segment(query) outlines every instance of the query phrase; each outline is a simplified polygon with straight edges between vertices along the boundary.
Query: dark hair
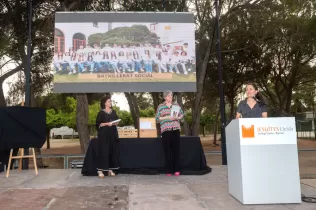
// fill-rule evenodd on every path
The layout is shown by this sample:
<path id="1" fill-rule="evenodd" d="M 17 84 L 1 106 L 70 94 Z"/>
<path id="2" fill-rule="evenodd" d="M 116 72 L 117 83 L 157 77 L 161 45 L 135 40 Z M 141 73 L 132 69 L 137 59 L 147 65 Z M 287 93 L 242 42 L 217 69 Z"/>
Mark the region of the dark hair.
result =
<path id="1" fill-rule="evenodd" d="M 105 104 L 107 101 L 108 100 L 112 98 L 110 97 L 112 96 L 108 95 L 104 97 L 103 97 L 100 102 L 100 107 L 101 109 L 105 109 Z"/>
<path id="2" fill-rule="evenodd" d="M 265 101 L 265 99 L 263 95 L 259 92 L 258 91 L 256 95 L 255 96 L 255 97 L 260 103 L 265 104 L 266 104 Z M 257 91 L 259 90 L 257 85 L 251 82 L 250 82 L 246 84 L 246 87 L 250 85 Z"/>

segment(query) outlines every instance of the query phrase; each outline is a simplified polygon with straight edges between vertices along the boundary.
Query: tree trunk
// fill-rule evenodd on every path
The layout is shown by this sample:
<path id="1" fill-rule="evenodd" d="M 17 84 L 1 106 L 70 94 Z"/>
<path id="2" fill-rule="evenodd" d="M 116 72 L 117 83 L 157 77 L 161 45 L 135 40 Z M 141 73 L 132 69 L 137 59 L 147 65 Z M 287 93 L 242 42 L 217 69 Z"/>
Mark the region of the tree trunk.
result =
<path id="1" fill-rule="evenodd" d="M 127 93 L 126 91 L 125 95 L 127 99 L 130 109 L 131 114 L 133 119 L 135 129 L 138 129 L 139 125 L 138 127 L 138 119 L 135 107 L 134 100 L 132 96 L 132 93 Z M 137 107 L 137 104 L 136 105 Z"/>
<path id="2" fill-rule="evenodd" d="M 159 104 L 159 93 L 155 92 L 151 92 L 150 94 L 151 94 L 153 100 L 154 110 L 157 111 Z M 159 125 L 159 122 L 156 122 L 157 132 L 157 136 L 161 136 L 161 129 Z"/>
<path id="3" fill-rule="evenodd" d="M 199 136 L 200 124 L 201 115 L 200 106 L 195 104 L 194 109 L 192 112 L 192 119 L 191 132 L 191 136 Z"/>
<path id="4" fill-rule="evenodd" d="M 6 107 L 5 96 L 4 98 L 3 84 L 4 80 L 0 80 L 0 107 Z"/>
<path id="5" fill-rule="evenodd" d="M 47 145 L 47 149 L 50 149 L 50 129 L 47 129 L 46 139 Z"/>
<path id="6" fill-rule="evenodd" d="M 134 93 L 130 93 L 131 95 L 132 102 L 134 106 L 136 116 L 137 122 L 137 127 L 139 127 L 139 123 L 140 113 L 139 107 L 137 103 L 137 99 Z"/>
<path id="7" fill-rule="evenodd" d="M 229 117 L 230 115 L 229 120 L 230 121 L 234 118 L 235 114 L 235 106 L 234 108 L 235 104 L 235 100 L 233 99 L 236 97 L 230 96 L 228 100 L 229 100 L 230 106 L 230 113 Z"/>
<path id="8" fill-rule="evenodd" d="M 183 127 L 184 133 L 187 137 L 189 134 L 189 126 L 185 118 L 183 120 Z M 177 98 L 177 101 L 180 106 L 181 107 L 183 111 L 185 111 L 184 109 L 182 97 L 182 93 L 178 93 L 176 94 Z"/>
<path id="9" fill-rule="evenodd" d="M 293 93 L 292 92 L 293 90 L 292 85 L 287 91 L 286 103 L 284 104 L 286 105 L 285 110 L 287 114 L 291 112 L 291 107 L 292 97 Z"/>
<path id="10" fill-rule="evenodd" d="M 33 89 L 35 88 L 32 87 L 32 83 L 31 81 L 31 86 L 30 101 L 30 105 L 31 107 L 35 107 L 37 106 L 35 97 Z M 44 166 L 43 159 L 41 158 L 37 158 L 36 163 L 37 161 L 37 165 L 39 168 L 43 168 Z M 42 155 L 41 154 L 41 148 L 35 148 L 35 152 L 36 156 Z"/>
<path id="11" fill-rule="evenodd" d="M 218 123 L 219 119 L 220 109 L 218 109 L 218 110 L 215 121 L 214 127 L 214 131 L 213 144 L 214 145 L 216 146 L 217 144 L 217 137 Z"/>
<path id="12" fill-rule="evenodd" d="M 202 131 L 203 137 L 207 136 L 205 134 L 205 126 L 203 124 L 202 129 Z"/>
<path id="13" fill-rule="evenodd" d="M 312 92 L 312 104 L 313 116 L 313 120 L 312 118 L 313 122 L 313 126 L 315 126 L 311 129 L 314 129 L 314 138 L 316 141 L 316 112 L 315 107 L 316 109 L 315 104 L 315 100 L 314 100 L 316 92 L 316 91 L 314 92 Z"/>
<path id="14" fill-rule="evenodd" d="M 79 136 L 80 141 L 81 151 L 85 153 L 87 151 L 90 139 L 90 136 L 88 122 L 89 113 L 88 102 L 87 94 L 81 93 L 76 95 L 77 100 L 76 117 L 76 125 L 78 130 Z"/>
<path id="15" fill-rule="evenodd" d="M 204 83 L 206 72 L 207 65 L 208 65 L 211 48 L 212 47 L 211 44 L 209 44 L 206 50 L 204 58 L 200 62 L 199 67 L 197 73 L 197 90 L 193 106 L 192 114 L 192 118 L 191 135 L 193 136 L 197 136 L 199 135 L 199 131 L 201 114 L 201 102 L 203 90 Z"/>
<path id="16" fill-rule="evenodd" d="M 7 72 L 1 75 L 0 76 L 0 107 L 5 107 L 6 105 L 6 103 L 3 90 L 3 84 L 4 80 L 13 75 L 21 70 L 21 66 L 23 66 L 23 62 L 22 64 L 15 68 L 10 71 L 5 71 Z"/>
<path id="17" fill-rule="evenodd" d="M 140 115 L 139 106 L 138 106 L 136 97 L 134 93 L 129 93 L 131 94 L 131 98 L 133 105 L 133 106 L 135 110 L 136 119 L 136 123 L 133 124 L 136 124 L 136 127 L 134 128 L 138 129 L 137 135 L 138 139 L 140 135 L 139 123 Z"/>
<path id="18" fill-rule="evenodd" d="M 153 101 L 154 109 L 156 111 L 160 103 L 159 98 L 159 93 L 155 92 L 151 92 L 153 93 L 150 93 L 152 97 Z"/>

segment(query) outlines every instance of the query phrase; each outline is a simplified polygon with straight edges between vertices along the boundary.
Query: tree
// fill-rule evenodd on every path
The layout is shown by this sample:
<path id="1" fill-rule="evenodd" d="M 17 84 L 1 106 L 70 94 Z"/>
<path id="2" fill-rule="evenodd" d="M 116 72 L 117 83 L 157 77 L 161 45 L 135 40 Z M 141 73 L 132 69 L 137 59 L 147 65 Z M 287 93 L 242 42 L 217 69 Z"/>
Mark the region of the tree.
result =
<path id="1" fill-rule="evenodd" d="M 36 94 L 44 91 L 48 87 L 45 85 L 50 83 L 52 79 L 52 76 L 49 71 L 50 67 L 50 59 L 46 59 L 52 56 L 52 47 L 51 43 L 53 43 L 53 31 L 47 30 L 42 25 L 46 17 L 53 14 L 53 12 L 49 10 L 53 5 L 44 0 L 33 1 L 33 15 L 32 28 L 37 30 L 32 30 L 31 61 L 32 87 L 31 87 L 33 98 L 34 99 Z M 16 66 L 14 69 L 5 71 L 7 72 L 1 75 L 1 80 L 4 80 L 21 70 L 25 73 L 27 70 L 27 55 L 26 51 L 28 23 L 28 5 L 23 2 L 17 1 L 9 1 L 5 0 L 3 3 L 5 9 L 1 10 L 3 18 L 1 24 L 8 33 L 8 40 L 9 47 L 4 51 L 4 55 L 15 62 Z M 24 94 L 24 80 L 23 83 L 13 84 L 11 89 L 19 90 L 23 90 L 18 92 L 23 95 Z M 18 91 L 12 90 L 12 94 Z M 15 98 L 21 98 L 20 96 Z"/>
<path id="2" fill-rule="evenodd" d="M 140 107 L 138 108 L 143 110 L 149 107 L 153 107 L 154 103 L 153 105 L 153 100 L 150 94 L 146 93 L 137 93 L 135 94 L 137 105 Z"/>
<path id="3" fill-rule="evenodd" d="M 52 75 L 50 73 L 50 62 L 52 57 L 53 35 L 54 27 L 53 22 L 55 11 L 62 10 L 82 10 L 87 9 L 87 5 L 89 5 L 93 2 L 89 0 L 76 2 L 40 0 L 38 1 L 32 1 L 33 9 L 31 57 L 31 104 L 35 104 L 35 99 L 40 96 L 46 91 L 51 88 Z M 12 59 L 17 63 L 17 67 L 0 75 L 0 84 L 2 85 L 3 81 L 10 76 L 21 70 L 26 71 L 27 69 L 27 55 L 25 51 L 27 40 L 26 30 L 27 32 L 28 10 L 27 4 L 20 1 L 12 1 L 6 0 L 0 5 L 5 5 L 5 8 L 1 9 L 1 16 L 6 18 L 1 19 L 1 24 L 8 34 L 10 46 L 4 51 L 4 55 Z M 77 112 L 79 116 L 77 120 L 82 149 L 84 152 L 87 147 L 88 133 L 87 123 L 88 124 L 87 112 L 86 99 L 82 105 L 81 100 L 78 100 Z M 11 86 L 8 101 L 12 104 L 16 104 L 24 93 L 24 78 L 22 78 L 21 82 L 16 83 Z M 0 99 L 3 92 L 3 90 L 0 94 Z M 85 99 L 86 95 L 81 98 Z M 80 110 L 86 108 L 85 110 Z"/>
<path id="4" fill-rule="evenodd" d="M 119 107 L 115 107 L 112 109 L 116 110 L 118 116 L 121 120 L 119 124 L 119 126 L 130 126 L 134 124 L 132 117 L 130 112 L 124 110 L 120 110 Z"/>
<path id="5" fill-rule="evenodd" d="M 130 109 L 130 110 L 132 117 L 135 129 L 138 129 L 139 127 L 139 119 L 140 115 L 139 108 L 137 104 L 137 102 L 135 94 L 133 93 L 126 92 L 125 95 L 127 99 Z"/>
<path id="6" fill-rule="evenodd" d="M 87 94 L 85 94 L 79 93 L 81 94 L 77 94 L 76 100 L 77 98 L 76 115 L 76 126 L 78 130 L 80 141 L 81 150 L 84 152 L 86 152 L 88 148 L 90 140 L 89 125 L 88 126 L 89 118 L 89 114 L 88 103 Z"/>
<path id="7" fill-rule="evenodd" d="M 129 45 L 144 44 L 149 43 L 154 44 L 158 44 L 160 43 L 159 39 L 161 39 L 154 33 L 150 32 L 148 28 L 146 26 L 142 25 L 134 25 L 130 27 L 120 27 L 110 30 L 103 34 L 100 34 L 100 33 L 89 36 L 88 41 L 89 44 L 92 45 L 95 43 L 100 44 L 101 47 L 103 47 L 107 44 L 118 43 L 116 44 L 125 45 Z"/>
<path id="8" fill-rule="evenodd" d="M 155 117 L 156 113 L 157 112 L 153 109 L 155 108 L 149 107 L 148 107 L 145 109 L 140 110 L 140 117 Z"/>
<path id="9" fill-rule="evenodd" d="M 261 26 L 260 31 L 258 26 L 253 32 L 258 37 L 256 40 L 258 48 L 255 54 L 256 58 L 253 63 L 253 69 L 257 74 L 257 80 L 264 92 L 263 92 L 273 106 L 288 113 L 290 112 L 293 95 L 293 91 L 300 88 L 302 82 L 315 81 L 316 77 L 315 71 L 311 68 L 310 64 L 316 57 L 316 23 L 315 8 L 311 1 L 282 1 L 278 3 L 274 2 L 269 4 L 269 7 L 265 7 L 263 12 L 259 14 L 254 12 L 249 18 L 257 18 L 256 24 Z M 265 36 L 265 39 L 260 38 Z M 260 20 L 258 16 L 261 16 Z"/>
<path id="10" fill-rule="evenodd" d="M 63 126 L 65 123 L 65 118 L 64 120 L 63 116 L 60 111 L 55 111 L 54 109 L 50 109 L 46 111 L 46 129 L 47 129 L 46 133 L 47 149 L 50 149 L 50 130 L 53 128 L 55 128 Z"/>
<path id="11" fill-rule="evenodd" d="M 205 127 L 210 127 L 213 123 L 214 125 L 215 119 L 215 117 L 207 114 L 203 114 L 201 117 L 201 121 L 202 131 L 203 136 L 205 136 Z"/>
<path id="12" fill-rule="evenodd" d="M 294 103 L 291 108 L 292 113 L 294 113 L 297 117 L 297 114 L 301 114 L 308 111 L 312 112 L 312 113 L 314 124 L 314 135 L 316 140 L 316 128 L 315 130 L 316 122 L 316 82 L 307 82 L 309 83 L 305 83 L 301 84 L 299 89 L 295 89 L 295 91 L 293 95 Z M 315 66 L 314 69 L 316 70 Z"/>

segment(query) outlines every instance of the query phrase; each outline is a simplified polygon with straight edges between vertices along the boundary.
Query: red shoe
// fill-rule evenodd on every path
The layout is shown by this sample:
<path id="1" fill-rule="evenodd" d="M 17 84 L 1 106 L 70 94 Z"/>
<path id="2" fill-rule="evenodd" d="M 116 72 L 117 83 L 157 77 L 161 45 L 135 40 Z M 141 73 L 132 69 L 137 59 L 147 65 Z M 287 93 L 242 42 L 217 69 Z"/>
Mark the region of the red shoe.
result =
<path id="1" fill-rule="evenodd" d="M 175 176 L 179 176 L 180 174 L 180 172 L 175 172 Z"/>
<path id="2" fill-rule="evenodd" d="M 165 174 L 168 176 L 172 176 L 172 174 Z"/>

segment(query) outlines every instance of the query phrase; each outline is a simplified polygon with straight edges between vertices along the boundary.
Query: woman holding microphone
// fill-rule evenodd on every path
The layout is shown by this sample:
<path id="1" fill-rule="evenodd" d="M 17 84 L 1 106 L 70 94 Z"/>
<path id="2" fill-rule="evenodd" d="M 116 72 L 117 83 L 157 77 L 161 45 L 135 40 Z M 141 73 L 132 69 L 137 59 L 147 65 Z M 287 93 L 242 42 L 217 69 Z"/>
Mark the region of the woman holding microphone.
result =
<path id="1" fill-rule="evenodd" d="M 246 86 L 246 90 L 247 98 L 239 103 L 237 109 L 236 119 L 241 118 L 262 118 L 260 117 L 266 118 L 267 116 L 267 106 L 263 100 L 263 96 L 259 93 L 258 88 L 255 84 L 249 82 Z"/>

